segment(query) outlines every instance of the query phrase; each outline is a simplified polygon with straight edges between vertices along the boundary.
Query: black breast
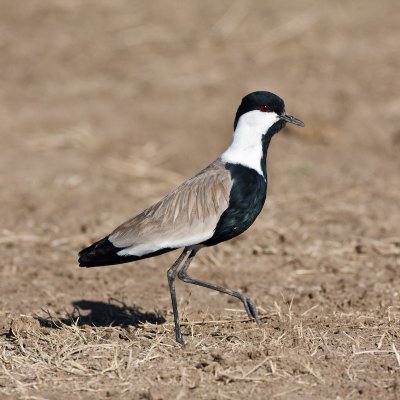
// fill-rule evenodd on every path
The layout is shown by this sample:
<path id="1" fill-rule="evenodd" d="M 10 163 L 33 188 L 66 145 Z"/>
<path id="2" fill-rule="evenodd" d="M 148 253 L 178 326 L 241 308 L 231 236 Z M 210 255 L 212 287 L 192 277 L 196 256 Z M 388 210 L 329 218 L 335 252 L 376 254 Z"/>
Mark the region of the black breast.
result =
<path id="1" fill-rule="evenodd" d="M 250 227 L 261 211 L 266 200 L 267 183 L 263 176 L 253 169 L 237 164 L 226 163 L 226 167 L 230 172 L 233 184 L 230 194 L 229 206 L 222 215 L 217 225 L 213 236 L 203 244 L 208 246 L 212 246 L 224 241 L 228 240 L 242 233 Z"/>

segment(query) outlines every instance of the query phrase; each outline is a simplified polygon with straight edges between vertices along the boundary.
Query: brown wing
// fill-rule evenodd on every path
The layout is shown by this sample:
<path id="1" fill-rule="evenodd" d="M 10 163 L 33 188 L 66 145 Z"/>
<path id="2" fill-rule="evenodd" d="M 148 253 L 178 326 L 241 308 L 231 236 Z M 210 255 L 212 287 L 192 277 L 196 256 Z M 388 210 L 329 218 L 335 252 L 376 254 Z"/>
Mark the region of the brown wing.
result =
<path id="1" fill-rule="evenodd" d="M 218 159 L 195 176 L 185 182 L 167 195 L 157 203 L 145 210 L 140 214 L 118 227 L 109 237 L 113 245 L 124 249 L 117 253 L 121 255 L 134 255 L 141 256 L 165 248 L 178 248 L 198 244 L 212 237 L 216 225 L 220 217 L 229 205 L 229 195 L 232 184 L 230 173 L 226 170 L 222 161 Z"/>

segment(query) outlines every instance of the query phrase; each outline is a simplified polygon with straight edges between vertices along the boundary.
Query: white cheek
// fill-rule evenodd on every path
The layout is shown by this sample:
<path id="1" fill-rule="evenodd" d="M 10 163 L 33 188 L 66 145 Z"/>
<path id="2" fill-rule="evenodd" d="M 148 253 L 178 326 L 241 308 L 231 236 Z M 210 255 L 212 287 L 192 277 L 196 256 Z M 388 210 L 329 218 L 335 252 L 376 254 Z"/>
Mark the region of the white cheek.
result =
<path id="1" fill-rule="evenodd" d="M 274 112 L 262 112 L 258 110 L 253 110 L 241 116 L 236 127 L 234 134 L 233 141 L 230 147 L 221 155 L 221 159 L 226 162 L 237 163 L 254 169 L 262 175 L 261 164 L 261 159 L 263 155 L 262 137 L 268 130 L 271 126 L 279 120 L 279 116 Z"/>
<path id="2" fill-rule="evenodd" d="M 258 110 L 254 110 L 245 114 L 241 116 L 238 122 L 238 129 L 240 124 L 242 126 L 247 126 L 252 129 L 254 129 L 254 132 L 264 134 L 273 124 L 279 120 L 279 116 L 274 112 L 262 112 Z"/>
<path id="3" fill-rule="evenodd" d="M 267 130 L 275 123 L 278 121 L 279 121 L 279 116 L 274 112 L 260 112 L 263 118 L 264 126 L 266 129 Z"/>

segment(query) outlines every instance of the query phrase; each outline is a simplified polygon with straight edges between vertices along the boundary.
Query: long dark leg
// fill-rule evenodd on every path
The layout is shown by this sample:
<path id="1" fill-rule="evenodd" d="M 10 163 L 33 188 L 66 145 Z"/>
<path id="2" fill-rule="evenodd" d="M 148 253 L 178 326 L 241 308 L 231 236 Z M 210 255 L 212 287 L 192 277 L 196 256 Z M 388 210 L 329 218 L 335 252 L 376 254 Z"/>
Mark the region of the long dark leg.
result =
<path id="1" fill-rule="evenodd" d="M 176 338 L 176 341 L 182 345 L 184 344 L 184 341 L 181 332 L 179 320 L 179 316 L 176 297 L 175 286 L 175 280 L 178 268 L 189 251 L 185 249 L 179 257 L 167 272 L 167 275 L 169 287 L 172 303 L 174 318 Z"/>
<path id="2" fill-rule="evenodd" d="M 257 312 L 256 307 L 250 298 L 246 294 L 228 289 L 218 286 L 209 283 L 204 281 L 191 278 L 187 273 L 190 264 L 197 252 L 197 250 L 192 250 L 189 255 L 185 263 L 178 273 L 178 278 L 187 283 L 197 285 L 221 292 L 237 298 L 241 300 L 248 315 L 251 320 L 255 320 L 258 324 L 260 323 Z"/>

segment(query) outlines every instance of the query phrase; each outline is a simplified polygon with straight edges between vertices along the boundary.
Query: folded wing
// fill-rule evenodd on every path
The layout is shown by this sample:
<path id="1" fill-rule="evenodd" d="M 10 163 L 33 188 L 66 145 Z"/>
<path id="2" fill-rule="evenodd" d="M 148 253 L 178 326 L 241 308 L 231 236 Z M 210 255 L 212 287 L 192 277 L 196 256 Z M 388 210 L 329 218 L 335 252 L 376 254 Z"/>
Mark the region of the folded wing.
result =
<path id="1" fill-rule="evenodd" d="M 228 206 L 232 183 L 229 171 L 225 169 L 224 163 L 218 159 L 198 174 L 185 182 L 167 195 L 158 202 L 130 220 L 121 225 L 105 238 L 84 250 L 80 254 L 80 265 L 85 266 L 116 264 L 140 259 L 163 253 L 178 248 L 199 244 L 211 238 L 219 219 Z"/>

